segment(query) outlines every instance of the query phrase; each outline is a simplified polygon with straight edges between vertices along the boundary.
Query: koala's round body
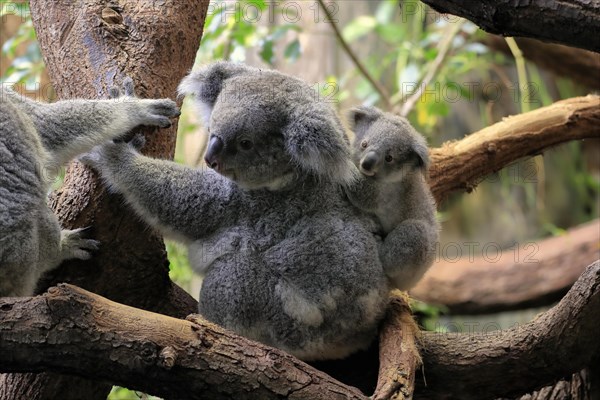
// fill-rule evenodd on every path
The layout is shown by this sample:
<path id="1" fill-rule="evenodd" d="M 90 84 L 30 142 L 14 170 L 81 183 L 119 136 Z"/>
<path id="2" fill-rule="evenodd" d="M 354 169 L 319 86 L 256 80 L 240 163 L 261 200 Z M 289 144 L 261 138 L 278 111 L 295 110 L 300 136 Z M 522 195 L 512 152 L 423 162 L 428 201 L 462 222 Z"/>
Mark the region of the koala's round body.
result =
<path id="1" fill-rule="evenodd" d="M 205 275 L 200 296 L 200 313 L 210 320 L 250 338 L 285 350 L 304 360 L 342 358 L 357 350 L 367 347 L 374 337 L 387 301 L 387 284 L 378 259 L 377 242 L 370 228 L 370 220 L 357 214 L 347 202 L 343 201 L 337 186 L 324 184 L 309 178 L 302 182 L 296 182 L 288 189 L 274 192 L 266 190 L 241 191 L 231 188 L 236 193 L 228 207 L 238 211 L 226 221 L 231 226 L 223 226 L 209 238 L 198 240 L 190 245 L 190 259 L 197 270 L 203 270 Z M 222 177 L 222 185 L 236 185 Z"/>
<path id="2" fill-rule="evenodd" d="M 180 86 L 180 94 L 191 94 L 210 135 L 205 160 L 209 168 L 187 168 L 169 161 L 152 159 L 139 154 L 133 146 L 122 143 L 109 143 L 89 157 L 109 185 L 121 193 L 140 216 L 163 233 L 187 244 L 192 267 L 205 275 L 198 309 L 206 318 L 245 336 L 283 349 L 305 360 L 341 358 L 370 344 L 387 305 L 387 282 L 378 254 L 378 239 L 373 219 L 352 205 L 343 189 L 358 176 L 358 171 L 352 162 L 349 144 L 342 125 L 332 108 L 318 99 L 316 93 L 303 81 L 277 72 L 224 62 L 210 65 L 186 77 Z"/>

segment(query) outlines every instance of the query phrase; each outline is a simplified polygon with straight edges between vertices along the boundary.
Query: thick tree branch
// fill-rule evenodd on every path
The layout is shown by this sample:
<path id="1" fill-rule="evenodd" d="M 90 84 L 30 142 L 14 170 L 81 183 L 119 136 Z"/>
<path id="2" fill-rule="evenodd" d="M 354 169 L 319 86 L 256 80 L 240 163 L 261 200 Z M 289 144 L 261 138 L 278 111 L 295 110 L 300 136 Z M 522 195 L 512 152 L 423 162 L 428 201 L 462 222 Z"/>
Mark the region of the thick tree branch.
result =
<path id="1" fill-rule="evenodd" d="M 411 296 L 428 303 L 446 305 L 453 314 L 470 314 L 489 313 L 547 305 L 559 300 L 565 294 L 587 266 L 600 258 L 600 220 L 595 220 L 570 230 L 564 235 L 543 240 L 538 243 L 533 242 L 496 252 L 497 247 L 491 245 L 489 255 L 476 257 L 472 254 L 466 254 L 458 260 L 444 260 L 444 251 L 438 251 L 439 260 L 432 267 L 416 287 L 411 290 Z M 473 252 L 481 253 L 487 244 L 472 245 Z"/>
<path id="2" fill-rule="evenodd" d="M 600 310 L 600 260 L 588 267 L 560 303 L 531 322 L 508 330 L 491 332 L 459 334 L 425 333 L 421 350 L 427 386 L 416 390 L 416 398 L 478 400 L 514 396 L 529 392 L 584 368 L 600 355 L 600 325 L 597 320 Z"/>
<path id="3" fill-rule="evenodd" d="M 525 38 L 514 38 L 523 54 L 525 58 L 531 61 L 537 65 L 559 76 L 563 76 L 581 84 L 591 89 L 600 90 L 600 54 L 589 51 L 557 44 L 547 43 L 535 39 Z M 496 35 L 487 35 L 484 40 L 483 43 L 494 49 L 502 52 L 506 54 L 511 55 L 505 39 Z"/>
<path id="4" fill-rule="evenodd" d="M 591 380 L 595 380 L 598 378 L 591 376 L 592 374 L 588 368 L 573 374 L 568 378 L 559 380 L 551 385 L 542 388 L 532 393 L 520 397 L 514 400 L 560 400 L 564 399 L 573 400 L 593 400 L 599 398 L 591 392 Z"/>
<path id="5" fill-rule="evenodd" d="M 18 372 L 51 370 L 114 382 L 153 394 L 182 399 L 276 398 L 287 397 L 293 399 L 367 399 L 356 390 L 343 385 L 324 374 L 278 350 L 249 341 L 204 320 L 184 321 L 118 304 L 70 285 L 61 285 L 42 296 L 31 298 L 0 298 L 0 370 Z M 600 310 L 600 260 L 586 270 L 559 304 L 529 324 L 504 331 L 462 334 L 425 333 L 421 346 L 427 385 L 414 392 L 417 398 L 439 399 L 458 398 L 467 400 L 513 396 L 533 390 L 556 379 L 582 369 L 600 355 L 599 326 L 596 318 Z"/>
<path id="6" fill-rule="evenodd" d="M 546 41 L 561 43 L 567 45 L 600 52 L 600 4 L 594 1 L 582 0 L 563 1 L 559 0 L 535 0 L 520 3 L 508 0 L 489 0 L 473 1 L 451 0 L 421 0 L 439 12 L 456 15 L 470 20 L 488 32 L 508 36 L 516 36 L 529 37 Z"/>
<path id="7" fill-rule="evenodd" d="M 600 137 L 600 96 L 589 95 L 560 101 L 549 106 L 526 113 L 506 118 L 502 121 L 470 135 L 459 141 L 446 143 L 443 147 L 431 150 L 432 165 L 429 170 L 429 182 L 434 196 L 439 203 L 451 192 L 461 190 L 472 191 L 483 178 L 522 158 L 539 154 L 549 148 L 569 141 Z"/>
<path id="8" fill-rule="evenodd" d="M 342 385 L 323 373 L 279 350 L 250 341 L 203 320 L 186 321 L 121 305 L 74 286 L 63 284 L 38 297 L 21 299 L 11 298 L 0 298 L 0 370 L 17 372 L 51 370 L 104 380 L 148 393 L 172 399 L 347 399 L 367 399 L 358 390 Z"/>

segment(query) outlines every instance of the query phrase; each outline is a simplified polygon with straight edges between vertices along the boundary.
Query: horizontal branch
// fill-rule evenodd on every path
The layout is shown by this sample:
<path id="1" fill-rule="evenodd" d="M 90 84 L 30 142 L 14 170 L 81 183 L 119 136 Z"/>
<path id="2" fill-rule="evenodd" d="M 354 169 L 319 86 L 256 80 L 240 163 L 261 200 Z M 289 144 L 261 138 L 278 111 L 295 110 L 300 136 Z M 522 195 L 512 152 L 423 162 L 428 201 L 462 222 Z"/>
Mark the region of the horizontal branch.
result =
<path id="1" fill-rule="evenodd" d="M 273 399 L 285 397 L 292 399 L 367 399 L 358 390 L 344 385 L 282 351 L 250 341 L 203 320 L 185 321 L 121 305 L 73 286 L 61 285 L 42 296 L 31 298 L 0 298 L 0 372 L 36 372 L 49 370 L 104 380 L 156 395 L 181 399 Z M 418 388 L 414 395 L 433 399 L 453 397 L 469 400 L 515 395 L 533 390 L 558 378 L 579 370 L 600 354 L 598 315 L 600 311 L 600 261 L 590 266 L 558 305 L 529 324 L 505 331 L 477 334 L 424 334 L 421 346 L 427 386 Z"/>
<path id="2" fill-rule="evenodd" d="M 549 238 L 537 243 L 533 242 L 495 253 L 496 248 L 492 247 L 489 255 L 485 257 L 464 257 L 458 260 L 442 260 L 435 263 L 416 287 L 411 290 L 411 296 L 428 303 L 444 305 L 454 314 L 473 314 L 488 313 L 548 305 L 559 300 L 569 289 L 582 273 L 586 266 L 600 258 L 600 220 L 595 220 L 568 231 L 565 235 Z M 481 252 L 483 244 L 476 249 Z"/>
<path id="3" fill-rule="evenodd" d="M 468 136 L 461 140 L 447 143 L 442 146 L 431 150 L 432 163 L 429 172 L 429 184 L 438 203 L 452 192 L 461 190 L 472 191 L 483 178 L 525 157 L 537 155 L 552 147 L 569 141 L 600 137 L 600 96 L 589 95 L 585 97 L 570 98 L 527 113 L 512 116 Z"/>
<path id="4" fill-rule="evenodd" d="M 505 36 L 516 36 L 529 37 L 546 41 L 555 42 L 590 50 L 600 52 L 600 4 L 594 1 L 584 0 L 563 1 L 559 0 L 535 0 L 524 2 L 518 2 L 507 0 L 484 0 L 474 1 L 452 0 L 421 0 L 439 12 L 456 15 L 470 20 L 486 31 Z"/>
<path id="5" fill-rule="evenodd" d="M 600 325 L 597 320 L 600 310 L 600 260 L 588 267 L 560 303 L 528 324 L 501 331 L 461 334 L 424 333 L 421 352 L 423 357 L 426 385 L 415 392 L 415 398 L 437 399 L 458 398 L 465 400 L 516 396 L 531 391 L 584 368 L 600 355 Z"/>
<path id="6" fill-rule="evenodd" d="M 0 372 L 29 372 L 50 371 L 77 375 L 96 380 L 101 380 L 171 399 L 279 399 L 283 397 L 291 399 L 368 399 L 356 389 L 344 385 L 282 351 L 259 344 L 234 334 L 204 320 L 186 321 L 118 304 L 74 286 L 63 284 L 38 297 L 28 298 L 0 298 Z"/>

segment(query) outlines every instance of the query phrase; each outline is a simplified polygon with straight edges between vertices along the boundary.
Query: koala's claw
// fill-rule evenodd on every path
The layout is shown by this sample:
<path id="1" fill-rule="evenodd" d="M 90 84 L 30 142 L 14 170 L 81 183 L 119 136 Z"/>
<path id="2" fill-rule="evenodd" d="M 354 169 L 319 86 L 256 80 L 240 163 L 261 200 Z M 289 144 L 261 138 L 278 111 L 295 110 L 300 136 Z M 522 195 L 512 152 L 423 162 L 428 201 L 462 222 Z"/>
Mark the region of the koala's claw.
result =
<path id="1" fill-rule="evenodd" d="M 151 111 L 153 114 L 160 115 L 168 117 L 177 117 L 181 114 L 180 110 L 175 102 L 169 99 L 160 99 L 158 100 L 154 100 L 154 104 L 152 106 Z"/>
<path id="2" fill-rule="evenodd" d="M 135 86 L 132 77 L 126 77 L 123 81 L 122 85 L 123 87 L 123 91 L 119 86 L 114 86 L 109 89 L 109 99 L 116 99 L 120 98 L 124 96 L 129 97 L 136 97 Z"/>
<path id="3" fill-rule="evenodd" d="M 125 93 L 126 96 L 132 97 L 136 97 L 135 88 L 135 86 L 132 78 L 128 76 L 124 79 L 123 84 L 123 86 Z"/>
<path id="4" fill-rule="evenodd" d="M 62 260 L 73 259 L 89 260 L 92 256 L 92 253 L 99 250 L 100 246 L 100 242 L 96 240 L 83 238 L 86 233 L 87 235 L 88 228 L 79 228 L 81 229 L 69 230 L 63 230 L 61 233 L 61 256 Z"/>
<path id="5" fill-rule="evenodd" d="M 109 99 L 117 99 L 121 97 L 121 92 L 119 88 L 115 86 L 114 86 L 109 89 Z"/>
<path id="6" fill-rule="evenodd" d="M 172 124 L 170 120 L 168 118 L 164 117 L 158 117 L 157 120 L 157 125 L 162 128 L 168 128 L 172 126 Z"/>
<path id="7" fill-rule="evenodd" d="M 177 117 L 180 115 L 180 111 L 175 102 L 169 99 L 159 99 L 155 100 L 145 100 L 146 104 L 146 109 L 144 110 L 143 125 L 156 126 L 163 128 L 167 128 L 172 125 L 171 118 Z"/>

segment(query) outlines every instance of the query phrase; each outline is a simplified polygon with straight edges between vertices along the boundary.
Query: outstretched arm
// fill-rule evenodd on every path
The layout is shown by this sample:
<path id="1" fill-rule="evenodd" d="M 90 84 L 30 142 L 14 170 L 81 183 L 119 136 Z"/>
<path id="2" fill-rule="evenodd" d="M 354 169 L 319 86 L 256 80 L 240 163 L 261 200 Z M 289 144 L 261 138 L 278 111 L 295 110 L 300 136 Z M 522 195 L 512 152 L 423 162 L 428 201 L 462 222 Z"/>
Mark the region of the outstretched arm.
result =
<path id="1" fill-rule="evenodd" d="M 27 99 L 12 91 L 7 91 L 10 100 L 19 103 L 19 108 L 22 108 L 31 119 L 45 148 L 50 154 L 54 163 L 62 165 L 77 155 L 85 152 L 106 141 L 123 136 L 138 126 L 143 125 L 163 127 L 171 126 L 170 118 L 178 116 L 180 112 L 175 103 L 168 99 L 140 99 L 135 96 L 132 79 L 127 78 L 124 83 L 125 95 L 122 97 L 118 89 L 111 89 L 111 99 L 103 100 L 67 100 L 49 104 L 40 103 Z"/>
<path id="2" fill-rule="evenodd" d="M 182 166 L 170 161 L 154 159 L 140 155 L 131 144 L 121 143 L 108 143 L 79 158 L 85 163 L 96 169 L 111 188 L 124 195 L 126 200 L 145 221 L 156 228 L 163 234 L 186 243 L 205 236 L 234 218 L 231 214 L 239 211 L 239 190 L 235 184 L 211 170 L 194 169 Z"/>

